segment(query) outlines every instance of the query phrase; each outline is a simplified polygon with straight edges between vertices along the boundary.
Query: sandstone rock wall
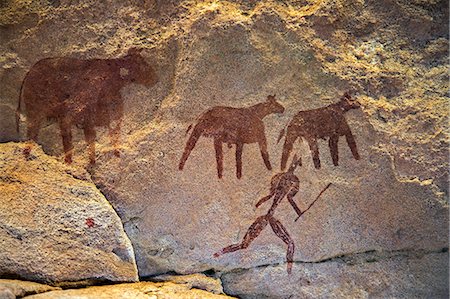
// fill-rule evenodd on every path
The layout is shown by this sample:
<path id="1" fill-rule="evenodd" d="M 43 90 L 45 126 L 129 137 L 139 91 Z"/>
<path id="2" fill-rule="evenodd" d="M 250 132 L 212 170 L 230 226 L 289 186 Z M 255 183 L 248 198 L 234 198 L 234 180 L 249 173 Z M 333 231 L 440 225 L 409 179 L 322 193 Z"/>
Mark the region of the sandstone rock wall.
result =
<path id="1" fill-rule="evenodd" d="M 397 269 L 418 277 L 423 294 L 448 294 L 447 272 L 437 266 L 448 260 L 448 98 L 448 2 L 435 0 L 423 1 L 210 1 L 61 1 L 6 2 L 1 7 L 0 78 L 4 88 L 0 88 L 0 141 L 18 141 L 26 138 L 27 119 L 22 114 L 19 134 L 15 132 L 15 112 L 23 78 L 29 69 L 40 59 L 60 56 L 85 59 L 122 57 L 131 47 L 143 48 L 142 55 L 158 76 L 158 82 L 150 86 L 135 83 L 127 84 L 119 91 L 124 103 L 123 123 L 120 132 L 120 157 L 115 156 L 106 125 L 97 127 L 96 164 L 88 167 L 88 152 L 81 128 L 73 127 L 74 150 L 73 169 L 88 168 L 94 182 L 116 210 L 133 245 L 140 277 L 146 277 L 172 271 L 185 274 L 211 270 L 225 279 L 228 292 L 248 297 L 259 295 L 247 282 L 260 281 L 275 289 L 277 279 L 286 283 L 279 293 L 260 293 L 265 296 L 306 295 L 322 294 L 327 289 L 308 291 L 290 286 L 309 269 L 318 275 L 349 267 L 329 260 L 341 256 L 351 256 L 370 252 L 395 254 L 395 263 L 389 259 L 353 266 L 347 279 L 356 285 L 353 293 L 350 286 L 335 294 L 356 294 L 361 297 L 372 294 L 360 273 L 382 270 L 389 274 L 386 285 L 397 283 L 403 287 L 377 292 L 376 297 L 391 297 L 409 288 L 417 281 L 394 277 Z M 295 246 L 293 274 L 286 274 L 286 244 L 276 236 L 269 224 L 247 249 L 216 257 L 212 255 L 226 246 L 241 242 L 252 223 L 269 210 L 272 200 L 256 208 L 258 200 L 269 193 L 271 178 L 280 171 L 284 139 L 277 143 L 279 134 L 299 111 L 320 108 L 337 102 L 347 90 L 362 106 L 346 112 L 345 117 L 355 137 L 360 159 L 356 160 L 343 136 L 339 140 L 339 166 L 334 166 L 329 147 L 329 136 L 317 139 L 322 168 L 316 169 L 307 141 L 295 142 L 293 152 L 303 159 L 295 174 L 299 180 L 299 191 L 293 199 L 303 211 L 328 183 L 333 183 L 312 208 L 295 223 L 297 215 L 285 198 L 277 208 L 274 216 L 284 227 Z M 263 120 L 272 170 L 267 169 L 256 143 L 244 144 L 242 158 L 242 179 L 236 178 L 235 143 L 225 141 L 223 145 L 223 178 L 217 177 L 216 152 L 212 138 L 201 136 L 180 172 L 179 162 L 193 129 L 186 134 L 187 129 L 201 120 L 200 115 L 209 109 L 220 106 L 240 108 L 265 102 L 269 94 L 274 96 L 285 112 L 268 114 Z M 47 154 L 63 159 L 62 141 L 57 121 L 49 120 L 40 129 L 39 142 Z M 431 285 L 421 275 L 436 265 L 438 291 L 431 293 Z M 336 274 L 323 283 L 331 286 L 346 274 Z M 280 276 L 270 281 L 258 277 L 275 273 Z M 426 255 L 416 259 L 417 251 Z"/>

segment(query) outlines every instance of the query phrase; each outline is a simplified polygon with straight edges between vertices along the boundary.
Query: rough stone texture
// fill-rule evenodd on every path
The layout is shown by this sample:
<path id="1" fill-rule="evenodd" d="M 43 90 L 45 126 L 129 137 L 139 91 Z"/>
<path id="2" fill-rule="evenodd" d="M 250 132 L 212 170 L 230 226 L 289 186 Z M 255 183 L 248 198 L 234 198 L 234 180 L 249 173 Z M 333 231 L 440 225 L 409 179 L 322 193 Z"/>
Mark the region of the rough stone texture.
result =
<path id="1" fill-rule="evenodd" d="M 359 161 L 354 160 L 343 138 L 339 142 L 340 164 L 337 168 L 332 165 L 326 141 L 319 141 L 322 164 L 320 171 L 313 167 L 308 145 L 296 143 L 295 149 L 303 158 L 303 166 L 295 171 L 301 181 L 296 200 L 303 209 L 329 181 L 334 183 L 312 209 L 297 222 L 293 221 L 296 216 L 286 201 L 277 208 L 276 216 L 286 227 L 296 245 L 295 260 L 299 262 L 316 262 L 339 256 L 371 251 L 440 250 L 448 246 L 448 60 L 448 5 L 446 1 L 388 1 L 331 0 L 327 1 L 130 1 L 110 2 L 62 0 L 24 4 L 8 2 L 2 7 L 0 47 L 4 54 L 1 61 L 0 78 L 5 87 L 0 90 L 0 140 L 18 140 L 24 137 L 25 121 L 21 123 L 21 136 L 14 132 L 14 113 L 22 80 L 27 70 L 39 59 L 52 56 L 67 56 L 81 58 L 118 57 L 132 46 L 144 47 L 144 55 L 156 68 L 160 81 L 150 89 L 133 83 L 121 91 L 126 102 L 120 159 L 112 155 L 106 133 L 98 136 L 98 162 L 91 172 L 96 183 L 117 211 L 134 246 L 140 275 L 146 276 L 168 272 L 191 273 L 213 269 L 224 272 L 285 262 L 286 248 L 269 227 L 245 250 L 213 259 L 212 254 L 229 244 L 239 242 L 253 221 L 268 210 L 270 202 L 257 209 L 254 203 L 268 192 L 271 177 L 279 171 L 282 144 L 276 143 L 279 132 L 298 111 L 326 106 L 350 89 L 356 92 L 363 109 L 349 111 L 345 116 L 354 133 L 361 157 Z M 243 159 L 243 179 L 235 178 L 234 149 L 224 148 L 224 179 L 217 179 L 212 140 L 201 137 L 182 171 L 177 168 L 186 140 L 185 131 L 203 111 L 215 106 L 246 107 L 260 102 L 273 93 L 286 109 L 283 115 L 272 114 L 264 119 L 273 171 L 266 170 L 256 145 L 245 145 Z M 61 141 L 56 124 L 50 122 L 41 132 L 40 142 L 47 153 L 61 157 Z M 76 142 L 74 160 L 76 165 L 86 166 L 85 146 L 80 130 L 74 130 Z M 395 265 L 389 263 L 383 266 L 386 273 L 396 271 Z M 292 278 L 302 274 L 295 266 Z M 430 289 L 430 284 L 423 284 L 423 293 Z M 402 262 L 407 262 L 407 257 L 397 257 Z"/>
<path id="2" fill-rule="evenodd" d="M 11 289 L 4 287 L 0 286 L 0 299 L 15 299 L 16 297 Z"/>
<path id="3" fill-rule="evenodd" d="M 126 284 L 121 284 L 115 285 L 90 287 L 82 289 L 77 289 L 57 291 L 48 292 L 44 294 L 33 295 L 24 298 L 31 299 L 72 299 L 70 298 L 76 299 L 80 298 L 87 299 L 99 299 L 103 298 L 107 299 L 111 298 L 122 299 L 183 299 L 212 298 L 235 298 L 229 296 L 210 293 L 206 291 L 193 288 L 187 284 L 180 284 L 169 282 L 162 282 L 158 283 L 150 282 L 138 282 L 140 283 Z"/>
<path id="4" fill-rule="evenodd" d="M 209 277 L 204 274 L 195 273 L 197 274 L 185 275 L 164 275 L 156 276 L 151 278 L 152 281 L 160 282 L 161 281 L 166 282 L 171 282 L 179 284 L 187 284 L 191 288 L 201 289 L 210 292 L 217 294 L 223 294 L 223 290 L 222 285 L 220 279 Z"/>
<path id="5" fill-rule="evenodd" d="M 109 203 L 90 181 L 76 178 L 84 174 L 80 171 L 78 174 L 53 158 L 45 155 L 39 147 L 35 146 L 29 160 L 25 160 L 22 153 L 25 148 L 25 144 L 7 143 L 0 145 L 0 206 L 0 275 L 13 275 L 30 280 L 51 282 L 84 280 L 137 281 L 137 272 L 133 249 L 124 231 L 119 218 Z"/>
<path id="6" fill-rule="evenodd" d="M 338 259 L 322 263 L 299 263 L 294 265 L 293 275 L 286 275 L 284 265 L 277 265 L 240 270 L 222 276 L 225 291 L 240 298 L 253 298 L 257 299 L 270 298 L 403 298 L 448 298 L 448 261 L 448 252 L 444 253 L 432 253 L 424 255 L 386 254 L 380 257 L 380 253 L 363 254 L 347 259 Z"/>
<path id="7" fill-rule="evenodd" d="M 0 279 L 0 288 L 4 288 L 9 290 L 14 296 L 19 297 L 23 297 L 29 295 L 47 292 L 49 291 L 60 290 L 60 288 L 58 287 L 51 286 L 34 282 L 18 280 L 6 279 Z M 2 298 L 1 296 L 0 294 L 0 298 Z"/>

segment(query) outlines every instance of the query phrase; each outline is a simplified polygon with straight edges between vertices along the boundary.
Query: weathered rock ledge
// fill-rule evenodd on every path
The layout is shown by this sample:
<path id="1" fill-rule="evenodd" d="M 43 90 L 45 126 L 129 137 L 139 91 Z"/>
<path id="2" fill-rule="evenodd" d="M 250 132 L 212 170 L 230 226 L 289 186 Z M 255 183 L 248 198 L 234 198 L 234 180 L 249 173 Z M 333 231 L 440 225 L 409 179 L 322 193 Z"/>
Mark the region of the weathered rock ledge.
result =
<path id="1" fill-rule="evenodd" d="M 60 288 L 27 281 L 13 280 L 4 280 L 0 279 L 0 299 L 31 298 L 56 299 L 85 298 L 85 299 L 110 298 L 136 299 L 145 298 L 171 299 L 182 298 L 186 299 L 191 298 L 233 298 L 223 294 L 220 280 L 207 277 L 199 274 L 184 276 L 167 276 L 158 278 L 162 282 L 143 282 L 116 284 L 97 286 L 78 286 L 78 288 Z"/>

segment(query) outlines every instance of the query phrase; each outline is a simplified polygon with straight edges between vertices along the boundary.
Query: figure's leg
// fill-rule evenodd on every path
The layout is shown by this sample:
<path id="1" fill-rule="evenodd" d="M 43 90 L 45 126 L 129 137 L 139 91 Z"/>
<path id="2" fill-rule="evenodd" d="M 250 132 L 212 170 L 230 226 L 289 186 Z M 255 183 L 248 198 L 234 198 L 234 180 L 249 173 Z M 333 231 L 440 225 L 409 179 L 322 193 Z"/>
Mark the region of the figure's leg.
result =
<path id="1" fill-rule="evenodd" d="M 319 154 L 319 150 L 316 138 L 309 138 L 307 139 L 310 149 L 311 153 L 313 157 L 313 159 L 314 165 L 316 169 L 320 169 L 321 166 Z"/>
<path id="2" fill-rule="evenodd" d="M 285 170 L 287 162 L 290 154 L 292 150 L 294 142 L 295 142 L 298 137 L 298 136 L 295 131 L 292 130 L 288 128 L 286 135 L 285 140 L 283 147 L 282 157 L 281 162 L 281 170 Z M 299 166 L 301 166 L 301 158 L 299 158 Z"/>
<path id="3" fill-rule="evenodd" d="M 236 175 L 238 179 L 240 179 L 242 175 L 242 159 L 243 143 L 237 143 L 236 146 Z"/>
<path id="4" fill-rule="evenodd" d="M 339 160 L 338 151 L 338 142 L 339 136 L 337 135 L 332 135 L 331 137 L 330 135 L 329 144 L 330 151 L 332 158 L 333 164 L 336 166 L 338 166 L 338 158 Z"/>
<path id="5" fill-rule="evenodd" d="M 68 164 L 72 163 L 72 149 L 73 151 L 72 139 L 71 124 L 68 118 L 64 116 L 59 119 L 59 121 L 60 129 L 63 142 L 63 146 L 65 154 L 65 162 Z"/>
<path id="6" fill-rule="evenodd" d="M 356 160 L 359 160 L 360 158 L 357 148 L 357 146 L 353 135 L 350 130 L 345 134 L 345 135 L 348 145 L 350 148 L 353 155 Z"/>
<path id="7" fill-rule="evenodd" d="M 247 248 L 253 240 L 257 238 L 258 236 L 267 225 L 268 224 L 268 220 L 266 215 L 257 218 L 255 222 L 250 226 L 241 243 L 228 246 L 224 248 L 220 251 L 214 254 L 214 257 L 218 257 L 221 255 L 243 249 Z"/>
<path id="8" fill-rule="evenodd" d="M 214 145 L 216 154 L 216 158 L 218 177 L 221 178 L 222 178 L 223 166 L 223 158 L 222 141 L 218 138 L 214 138 Z"/>
<path id="9" fill-rule="evenodd" d="M 272 170 L 271 164 L 269 158 L 269 156 L 267 148 L 267 143 L 266 138 L 264 132 L 263 132 L 258 142 L 259 144 L 261 154 L 266 167 L 268 170 Z"/>
<path id="10" fill-rule="evenodd" d="M 194 126 L 194 127 L 192 132 L 187 142 L 183 153 L 179 163 L 179 170 L 183 170 L 185 163 L 196 144 L 203 132 L 203 127 L 200 122 Z"/>
<path id="11" fill-rule="evenodd" d="M 292 239 L 283 225 L 276 219 L 270 216 L 269 221 L 271 226 L 275 234 L 288 246 L 287 251 L 286 259 L 287 261 L 287 270 L 288 274 L 291 274 L 293 261 L 293 257 L 295 249 L 295 245 Z"/>
<path id="12" fill-rule="evenodd" d="M 96 132 L 93 123 L 86 123 L 88 124 L 84 124 L 83 128 L 86 144 L 87 142 L 89 157 L 89 164 L 91 165 L 95 164 L 96 155 L 95 150 Z"/>

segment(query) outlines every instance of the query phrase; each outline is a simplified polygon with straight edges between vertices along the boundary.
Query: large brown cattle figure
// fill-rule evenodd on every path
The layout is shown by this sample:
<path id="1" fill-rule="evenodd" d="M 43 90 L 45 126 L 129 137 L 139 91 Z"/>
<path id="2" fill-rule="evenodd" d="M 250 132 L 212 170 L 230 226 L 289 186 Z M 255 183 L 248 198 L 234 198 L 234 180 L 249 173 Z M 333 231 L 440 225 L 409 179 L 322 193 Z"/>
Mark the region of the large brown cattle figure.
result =
<path id="1" fill-rule="evenodd" d="M 356 161 L 360 159 L 355 140 L 346 120 L 344 114 L 351 109 L 359 108 L 360 104 L 355 100 L 353 100 L 349 94 L 345 93 L 341 98 L 339 102 L 332 104 L 322 108 L 298 112 L 287 126 L 287 131 L 283 130 L 281 132 L 278 141 L 285 135 L 285 139 L 281 162 L 281 170 L 285 169 L 287 161 L 292 150 L 293 145 L 297 138 L 303 138 L 308 142 L 313 158 L 314 165 L 316 169 L 320 169 L 320 164 L 319 151 L 317 141 L 320 138 L 324 139 L 329 137 L 329 146 L 334 166 L 338 166 L 338 140 L 340 136 L 345 136 L 349 147 Z"/>
<path id="2" fill-rule="evenodd" d="M 114 59 L 93 59 L 85 60 L 73 58 L 49 58 L 38 61 L 27 73 L 22 83 L 17 113 L 17 130 L 19 130 L 19 117 L 21 101 L 24 101 L 27 119 L 27 137 L 37 142 L 40 128 L 43 122 L 47 119 L 56 120 L 59 124 L 65 155 L 65 161 L 71 164 L 73 147 L 71 128 L 75 125 L 83 129 L 85 138 L 89 148 L 89 156 L 90 164 L 95 163 L 95 143 L 96 135 L 95 126 L 108 127 L 111 140 L 115 148 L 115 155 L 120 156 L 117 148 L 124 105 L 120 92 L 121 88 L 130 83 L 135 83 L 149 86 L 155 84 L 158 79 L 153 69 L 141 55 L 141 49 L 131 48 L 125 56 Z M 29 153 L 32 147 L 28 147 L 25 154 Z M 112 127 L 113 121 L 117 123 Z"/>
<path id="3" fill-rule="evenodd" d="M 190 154 L 199 138 L 203 136 L 214 138 L 214 144 L 216 155 L 218 177 L 221 178 L 223 169 L 223 159 L 222 144 L 225 143 L 229 145 L 236 144 L 236 174 L 237 178 L 241 178 L 242 174 L 242 153 L 244 144 L 258 143 L 260 148 L 261 154 L 267 169 L 272 170 L 267 149 L 267 144 L 265 134 L 265 128 L 262 119 L 266 116 L 273 113 L 284 113 L 284 107 L 276 101 L 275 96 L 269 95 L 266 101 L 250 107 L 242 108 L 238 108 L 219 106 L 211 108 L 202 114 L 193 129 L 193 131 L 187 142 L 179 164 L 179 169 L 182 170 Z"/>

